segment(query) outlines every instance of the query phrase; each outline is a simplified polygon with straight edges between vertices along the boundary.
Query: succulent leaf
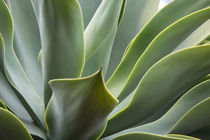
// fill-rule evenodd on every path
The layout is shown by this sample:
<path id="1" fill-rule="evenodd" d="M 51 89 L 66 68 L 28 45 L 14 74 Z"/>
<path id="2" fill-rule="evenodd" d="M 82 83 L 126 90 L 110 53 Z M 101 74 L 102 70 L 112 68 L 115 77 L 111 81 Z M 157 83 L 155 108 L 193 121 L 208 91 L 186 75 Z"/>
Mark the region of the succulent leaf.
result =
<path id="1" fill-rule="evenodd" d="M 103 0 L 92 19 L 87 27 L 85 31 L 85 41 L 86 55 L 86 59 L 85 66 L 83 72 L 83 76 L 86 76 L 91 74 L 98 70 L 102 65 L 103 67 L 103 72 L 105 75 L 108 66 L 109 58 L 111 53 L 112 47 L 116 33 L 121 10 L 123 5 L 124 0 L 116 0 L 112 1 L 108 0 Z"/>
<path id="2" fill-rule="evenodd" d="M 49 80 L 57 78 L 75 78 L 80 77 L 83 68 L 85 55 L 84 48 L 84 40 L 83 33 L 84 31 L 83 26 L 82 15 L 81 11 L 80 6 L 77 0 L 51 0 L 39 1 L 33 0 L 33 5 L 38 11 L 39 15 L 36 17 L 40 20 L 38 22 L 40 30 L 42 46 L 42 65 L 44 88 L 44 93 L 45 105 L 46 107 L 51 96 L 51 92 L 50 88 L 48 84 Z"/>
<path id="3" fill-rule="evenodd" d="M 85 29 L 91 20 L 93 16 L 98 8 L 102 1 L 103 0 L 78 0 L 80 4 L 82 10 L 83 16 L 84 27 Z"/>
<path id="4" fill-rule="evenodd" d="M 121 21 L 118 27 L 116 35 L 112 49 L 110 58 L 108 68 L 105 79 L 107 80 L 111 75 L 114 71 L 119 63 L 127 46 L 130 42 L 138 33 L 142 28 L 155 13 L 157 12 L 158 8 L 159 0 L 126 0 L 126 4 L 124 10 L 123 17 L 122 15 Z"/>
<path id="5" fill-rule="evenodd" d="M 59 79 L 50 81 L 50 85 L 52 89 L 53 93 L 52 98 L 50 102 L 46 111 L 46 122 L 48 126 L 49 130 L 49 139 L 56 140 L 60 139 L 64 140 L 75 139 L 84 139 L 88 140 L 97 139 L 101 134 L 106 124 L 106 118 L 110 112 L 111 112 L 118 102 L 108 91 L 105 86 L 103 80 L 101 70 L 93 75 L 85 78 L 77 79 Z"/>
<path id="6" fill-rule="evenodd" d="M 22 122 L 14 115 L 7 110 L 2 108 L 0 108 L 0 128 L 1 132 L 0 134 L 1 140 L 14 140 L 12 139 L 19 140 L 33 140 L 31 136 L 27 130 L 24 126 Z"/>
<path id="7" fill-rule="evenodd" d="M 210 50 L 210 45 L 205 45 L 203 46 L 195 47 L 176 52 L 163 58 L 150 68 L 149 70 L 141 80 L 129 105 L 123 110 L 110 119 L 107 126 L 104 136 L 107 136 L 133 126 L 139 123 L 144 120 L 148 117 L 156 112 L 165 105 L 169 104 L 172 100 L 185 92 L 197 83 L 210 72 L 210 60 L 209 56 Z M 127 120 L 126 123 L 120 123 L 124 120 Z M 170 77 L 170 80 L 167 78 Z"/>
<path id="8" fill-rule="evenodd" d="M 0 32 L 2 36 L 3 39 L 0 39 L 1 43 L 0 44 L 2 49 L 0 50 L 4 50 L 3 54 L 4 58 L 4 67 L 6 75 L 8 80 L 18 92 L 18 96 L 22 99 L 23 104 L 29 113 L 30 115 L 36 122 L 37 123 L 44 128 L 44 106 L 43 102 L 29 80 L 24 71 L 14 51 L 13 46 L 13 25 L 11 17 L 11 15 L 8 8 L 3 0 L 0 0 Z M 4 41 L 4 42 L 1 41 L 5 40 Z"/>
<path id="9" fill-rule="evenodd" d="M 164 8 L 157 13 L 145 26 L 132 41 L 125 52 L 125 53 L 120 63 L 111 77 L 107 83 L 108 88 L 115 97 L 117 97 L 124 86 L 125 85 L 129 75 L 137 61 L 144 51 L 155 37 L 163 30 L 168 26 L 177 20 L 191 13 L 209 6 L 210 5 L 210 1 L 208 0 L 174 0 Z M 178 12 L 174 12 L 175 9 Z"/>
<path id="10" fill-rule="evenodd" d="M 127 81 L 119 95 L 118 98 L 120 101 L 124 99 L 129 93 L 135 89 L 138 84 L 140 80 L 150 67 L 163 57 L 167 55 L 173 51 L 180 43 L 196 29 L 202 24 L 206 22 L 210 17 L 210 8 L 206 8 L 199 11 L 193 13 L 181 19 L 174 23 L 164 30 L 159 34 L 156 37 L 149 45 L 143 54 L 140 56 L 132 70 Z M 191 47 L 193 46 L 186 46 L 182 48 Z"/>
<path id="11" fill-rule="evenodd" d="M 41 98 L 43 99 L 42 80 L 41 70 L 37 61 L 37 56 L 41 47 L 40 34 L 37 21 L 35 15 L 33 8 L 31 4 L 30 0 L 18 0 L 20 1 L 14 0 L 7 0 L 13 20 L 14 24 L 14 49 L 20 63 L 23 68 L 25 73 L 35 89 Z"/>

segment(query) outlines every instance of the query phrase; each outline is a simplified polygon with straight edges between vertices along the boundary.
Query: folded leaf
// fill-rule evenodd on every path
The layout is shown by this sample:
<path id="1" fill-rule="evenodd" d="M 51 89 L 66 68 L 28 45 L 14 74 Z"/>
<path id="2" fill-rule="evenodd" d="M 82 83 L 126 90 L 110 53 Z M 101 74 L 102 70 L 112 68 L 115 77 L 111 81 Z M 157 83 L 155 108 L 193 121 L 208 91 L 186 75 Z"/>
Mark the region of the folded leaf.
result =
<path id="1" fill-rule="evenodd" d="M 139 123 L 147 118 L 156 112 L 161 108 L 168 104 L 174 99 L 182 94 L 197 83 L 210 72 L 210 59 L 209 55 L 210 51 L 210 45 L 205 45 L 203 46 L 195 47 L 188 49 L 183 50 L 172 54 L 165 57 L 152 66 L 142 79 L 139 84 L 131 101 L 129 105 L 122 111 L 109 120 L 106 131 L 104 137 L 114 133 L 125 129 L 135 125 L 135 124 Z M 120 123 L 124 120 L 128 120 L 124 123 Z"/>
<path id="2" fill-rule="evenodd" d="M 1 130 L 0 134 L 1 140 L 33 140 L 31 136 L 21 121 L 14 115 L 7 110 L 2 108 L 0 108 L 0 130 Z"/>
<path id="3" fill-rule="evenodd" d="M 50 81 L 50 85 L 52 89 L 53 93 L 52 98 L 50 101 L 46 111 L 46 120 L 49 130 L 49 138 L 52 140 L 56 140 L 60 139 L 64 140 L 75 139 L 82 139 L 89 140 L 97 139 L 101 134 L 106 124 L 106 118 L 110 112 L 111 112 L 118 102 L 108 91 L 105 86 L 102 77 L 101 70 L 95 74 L 89 77 L 77 79 L 59 79 Z"/>

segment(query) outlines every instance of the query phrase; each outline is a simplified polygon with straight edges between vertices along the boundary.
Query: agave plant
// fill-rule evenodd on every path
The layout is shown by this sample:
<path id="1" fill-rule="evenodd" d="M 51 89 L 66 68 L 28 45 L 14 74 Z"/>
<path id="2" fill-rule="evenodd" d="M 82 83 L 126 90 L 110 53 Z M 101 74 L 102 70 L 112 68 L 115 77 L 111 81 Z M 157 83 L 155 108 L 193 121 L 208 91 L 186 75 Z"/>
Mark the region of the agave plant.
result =
<path id="1" fill-rule="evenodd" d="M 174 0 L 158 12 L 158 0 L 25 0 L 0 0 L 0 105 L 0 140 L 7 140 L 88 140 L 107 140 L 111 139 L 120 140 L 185 140 L 210 139 L 210 42 L 210 6 L 210 0 Z"/>

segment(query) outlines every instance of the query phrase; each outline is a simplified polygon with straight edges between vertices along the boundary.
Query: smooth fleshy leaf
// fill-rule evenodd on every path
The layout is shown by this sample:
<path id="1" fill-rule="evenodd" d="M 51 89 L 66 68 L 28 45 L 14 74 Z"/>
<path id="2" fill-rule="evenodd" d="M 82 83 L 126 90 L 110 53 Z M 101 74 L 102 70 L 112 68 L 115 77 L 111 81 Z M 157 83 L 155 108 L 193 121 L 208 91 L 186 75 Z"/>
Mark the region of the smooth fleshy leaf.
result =
<path id="1" fill-rule="evenodd" d="M 140 58 L 139 58 L 130 74 L 128 79 L 122 90 L 119 95 L 118 98 L 120 101 L 124 99 L 130 92 L 134 90 L 143 76 L 151 66 L 163 57 L 167 55 L 173 51 L 181 42 L 185 40 L 187 36 L 188 36 L 202 24 L 206 22 L 210 17 L 210 8 L 206 8 L 191 14 L 177 21 L 170 26 L 164 30 L 158 35 L 156 37 L 150 44 Z M 182 45 L 181 49 L 187 47 L 184 45 L 191 45 L 189 44 Z M 193 47 L 191 46 L 186 46 L 189 47 Z M 209 22 L 208 25 L 210 25 Z M 196 42 L 195 45 L 197 44 Z"/>
<path id="2" fill-rule="evenodd" d="M 83 17 L 84 27 L 85 29 L 91 20 L 96 11 L 100 4 L 101 4 L 102 0 L 78 0 L 81 6 Z"/>
<path id="3" fill-rule="evenodd" d="M 37 22 L 33 8 L 31 4 L 30 0 L 18 0 L 20 1 L 14 0 L 7 0 L 11 12 L 14 24 L 14 49 L 17 56 L 28 78 L 31 82 L 33 86 L 42 99 L 43 99 L 42 80 L 41 74 L 41 70 L 37 61 L 37 56 L 41 47 L 40 35 Z"/>
<path id="4" fill-rule="evenodd" d="M 209 55 L 210 51 L 210 45 L 205 45 L 203 46 L 195 47 L 188 49 L 183 50 L 172 54 L 165 57 L 152 66 L 142 79 L 139 84 L 131 101 L 129 105 L 122 111 L 109 120 L 106 131 L 104 136 L 107 136 L 116 132 L 118 132 L 139 123 L 155 113 L 161 108 L 170 103 L 174 99 L 182 94 L 197 83 L 210 72 L 210 59 Z M 128 120 L 124 123 L 120 123 L 124 120 Z M 170 80 L 168 79 L 170 76 Z"/>
<path id="5" fill-rule="evenodd" d="M 199 140 L 199 139 L 191 137 L 184 136 L 180 137 L 178 137 L 164 136 L 152 134 L 146 133 L 133 133 L 129 134 L 123 135 L 113 139 L 114 140 L 138 140 L 142 139 L 143 140 Z"/>
<path id="6" fill-rule="evenodd" d="M 177 20 L 191 13 L 209 6 L 210 5 L 210 1 L 208 0 L 186 0 L 188 1 L 182 0 L 174 0 L 169 4 L 159 11 L 139 33 L 131 42 L 128 47 L 128 48 L 125 52 L 121 61 L 121 62 L 107 83 L 108 88 L 115 97 L 117 97 L 124 86 L 127 80 L 129 75 L 137 61 L 147 47 L 156 36 L 163 30 L 168 26 Z"/>
<path id="7" fill-rule="evenodd" d="M 21 121 L 14 115 L 7 110 L 2 108 L 0 108 L 0 136 L 1 140 L 32 140 L 32 138 L 31 136 Z"/>
<path id="8" fill-rule="evenodd" d="M 4 102 L 0 99 L 0 107 L 6 109 L 7 109 L 7 108 Z"/>
<path id="9" fill-rule="evenodd" d="M 46 107 L 51 95 L 51 90 L 48 84 L 49 80 L 57 78 L 73 78 L 80 77 L 84 63 L 85 54 L 84 49 L 83 28 L 82 15 L 79 3 L 77 0 L 50 0 L 40 1 L 32 0 L 35 11 L 38 9 L 38 22 L 40 30 L 42 47 L 42 67 L 44 83 L 44 91 L 45 105 Z"/>
<path id="10" fill-rule="evenodd" d="M 210 114 L 209 110 L 210 104 L 210 97 L 205 100 L 201 102 L 197 105 L 194 107 L 183 116 L 170 131 L 170 133 L 174 133 L 183 134 L 190 133 L 194 131 L 209 125 L 210 123 L 210 117 L 209 119 Z"/>
<path id="11" fill-rule="evenodd" d="M 150 19 L 157 11 L 158 9 L 159 0 L 126 0 L 126 3 L 123 16 L 122 15 L 121 21 L 118 27 L 116 35 L 111 54 L 109 62 L 108 70 L 105 77 L 108 79 L 114 71 L 119 63 L 127 46 L 129 43 L 137 34 L 142 28 Z"/>
<path id="12" fill-rule="evenodd" d="M 89 24 L 85 31 L 85 41 L 86 55 L 86 59 L 85 66 L 83 72 L 83 76 L 86 76 L 94 73 L 101 67 L 103 67 L 103 72 L 105 75 L 108 66 L 109 58 L 111 53 L 112 47 L 117 30 L 120 14 L 123 4 L 123 0 L 116 0 L 112 1 L 108 0 L 103 0 Z"/>
<path id="13" fill-rule="evenodd" d="M 109 113 L 111 112 L 118 102 L 107 90 L 103 81 L 102 74 L 101 70 L 93 75 L 88 77 L 75 79 L 60 79 L 50 81 L 50 85 L 52 89 L 53 93 L 52 97 L 47 108 L 46 115 L 46 120 L 49 130 L 49 138 L 52 140 L 56 140 L 60 139 L 64 140 L 75 139 L 82 139 L 89 140 L 97 139 L 101 134 L 106 124 L 106 119 Z"/>
<path id="14" fill-rule="evenodd" d="M 0 48 L 4 48 L 5 49 L 0 49 L 5 51 L 3 57 L 4 55 L 4 67 L 7 78 L 12 86 L 19 92 L 17 94 L 20 99 L 21 97 L 21 101 L 33 120 L 38 124 L 44 129 L 44 104 L 43 102 L 34 88 L 30 82 L 23 69 L 19 62 L 19 61 L 14 51 L 13 46 L 13 36 L 14 30 L 12 21 L 10 13 L 8 8 L 3 0 L 0 0 L 0 32 L 2 36 L 1 40 L 0 38 L 1 43 L 0 44 Z"/>

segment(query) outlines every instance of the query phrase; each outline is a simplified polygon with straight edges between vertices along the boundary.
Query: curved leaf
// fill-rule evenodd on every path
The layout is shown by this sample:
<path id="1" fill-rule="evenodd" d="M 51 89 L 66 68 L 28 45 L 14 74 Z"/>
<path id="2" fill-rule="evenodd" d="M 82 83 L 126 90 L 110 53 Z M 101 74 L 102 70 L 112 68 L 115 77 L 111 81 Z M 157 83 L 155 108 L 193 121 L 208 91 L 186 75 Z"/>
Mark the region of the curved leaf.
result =
<path id="1" fill-rule="evenodd" d="M 33 140 L 31 136 L 27 130 L 24 126 L 22 122 L 14 115 L 7 110 L 2 108 L 0 108 L 0 128 L 1 132 L 0 133 L 1 140 L 14 140 L 12 139 L 19 140 Z"/>
<path id="2" fill-rule="evenodd" d="M 119 65 L 107 83 L 108 88 L 115 97 L 117 97 L 124 86 L 127 80 L 129 75 L 137 61 L 147 47 L 155 37 L 156 36 L 164 29 L 171 24 L 181 18 L 193 12 L 209 6 L 210 5 L 210 1 L 208 0 L 186 0 L 188 1 L 182 0 L 174 0 L 169 4 L 159 11 L 139 33 L 131 42 L 128 47 L 128 48 L 123 57 Z"/>
<path id="3" fill-rule="evenodd" d="M 112 1 L 108 0 L 103 0 L 89 24 L 85 31 L 85 39 L 86 55 L 86 59 L 85 66 L 83 72 L 83 76 L 86 76 L 96 72 L 99 68 L 103 66 L 103 73 L 107 73 L 106 72 L 108 65 L 109 59 L 111 52 L 112 47 L 116 33 L 121 10 L 123 5 L 123 0 L 116 0 Z"/>
<path id="4" fill-rule="evenodd" d="M 137 34 L 141 29 L 148 21 L 157 11 L 159 0 L 126 0 L 126 4 L 124 9 L 124 13 L 121 19 L 121 21 L 118 27 L 117 31 L 112 50 L 109 62 L 108 70 L 106 74 L 105 79 L 108 79 L 114 71 L 119 63 L 126 48 L 129 43 Z"/>
<path id="5" fill-rule="evenodd" d="M 84 27 L 85 29 L 91 20 L 96 11 L 100 4 L 101 4 L 102 0 L 78 0 L 81 6 L 83 17 Z"/>
<path id="6" fill-rule="evenodd" d="M 210 8 L 206 8 L 189 15 L 174 23 L 164 30 L 158 35 L 156 37 L 150 44 L 145 51 L 139 58 L 129 76 L 127 81 L 119 95 L 118 98 L 120 101 L 124 99 L 131 91 L 135 89 L 138 84 L 140 80 L 149 68 L 155 63 L 163 57 L 167 55 L 173 51 L 179 44 L 197 28 L 202 24 L 209 19 L 210 19 Z M 183 45 L 182 43 L 182 47 L 184 48 Z M 195 45 L 197 44 L 196 42 Z M 187 46 L 190 47 L 192 46 Z"/>
<path id="7" fill-rule="evenodd" d="M 0 40 L 1 41 L 0 46 L 2 48 L 6 47 L 4 48 L 6 49 L 0 49 L 5 51 L 3 57 L 4 55 L 4 67 L 7 78 L 13 87 L 15 87 L 17 91 L 18 91 L 17 96 L 22 99 L 21 101 L 27 110 L 33 120 L 42 127 L 45 128 L 44 125 L 44 104 L 40 97 L 39 96 L 30 82 L 23 69 L 14 51 L 13 46 L 13 25 L 10 13 L 4 1 L 0 0 L 0 32 L 2 35 L 2 37 Z M 4 38 L 4 42 L 2 42 L 3 40 Z"/>
<path id="8" fill-rule="evenodd" d="M 179 137 L 181 138 L 176 137 L 164 136 L 151 134 L 145 133 L 133 133 L 129 134 L 123 135 L 113 139 L 114 140 L 126 140 L 130 139 L 131 140 L 141 140 L 139 139 L 146 140 L 200 140 L 195 138 L 189 137 L 185 137 L 183 138 Z"/>
<path id="9" fill-rule="evenodd" d="M 46 106 L 51 96 L 51 90 L 48 84 L 49 80 L 57 78 L 73 78 L 80 77 L 84 63 L 84 49 L 83 28 L 82 15 L 81 11 L 80 6 L 77 0 L 50 0 L 40 1 L 32 0 L 33 4 L 38 10 L 39 15 L 38 15 L 42 46 L 42 67 L 44 83 L 44 92 L 45 104 Z"/>
<path id="10" fill-rule="evenodd" d="M 106 119 L 107 115 L 111 112 L 118 102 L 108 91 L 105 86 L 103 80 L 101 70 L 95 74 L 89 77 L 77 79 L 62 79 L 54 80 L 50 81 L 50 85 L 53 91 L 52 99 L 50 101 L 46 111 L 46 120 L 49 130 L 49 139 L 56 140 L 60 139 L 64 140 L 75 139 L 81 139 L 90 140 L 98 138 L 101 134 L 104 128 L 106 123 Z"/>
<path id="11" fill-rule="evenodd" d="M 210 114 L 209 110 L 210 104 L 210 97 L 200 103 L 194 107 L 183 116 L 170 131 L 170 133 L 175 133 L 184 134 L 192 132 L 210 124 Z"/>
<path id="12" fill-rule="evenodd" d="M 0 107 L 6 109 L 7 109 L 7 108 L 4 102 L 0 99 Z"/>
<path id="13" fill-rule="evenodd" d="M 145 75 L 140 82 L 130 103 L 124 110 L 117 114 L 109 120 L 106 131 L 104 137 L 114 133 L 125 129 L 135 125 L 139 123 L 147 118 L 156 112 L 165 105 L 169 104 L 172 100 L 187 91 L 191 87 L 200 81 L 203 77 L 209 73 L 210 69 L 210 59 L 209 55 L 210 51 L 210 47 L 208 44 L 203 46 L 195 47 L 177 52 L 167 56 L 162 59 L 150 68 L 148 72 Z M 124 123 L 120 123 L 124 120 L 128 120 Z"/>
<path id="14" fill-rule="evenodd" d="M 28 78 L 31 82 L 42 99 L 43 99 L 42 80 L 41 74 L 41 70 L 37 61 L 37 56 L 41 47 L 40 35 L 38 27 L 38 24 L 36 19 L 35 14 L 30 1 L 28 0 L 18 0 L 20 1 L 14 0 L 7 0 L 11 12 L 14 24 L 14 49 L 17 56 Z"/>

